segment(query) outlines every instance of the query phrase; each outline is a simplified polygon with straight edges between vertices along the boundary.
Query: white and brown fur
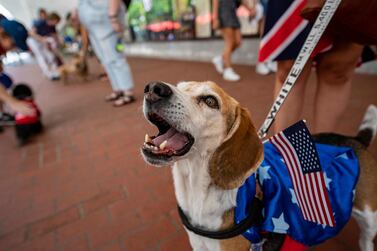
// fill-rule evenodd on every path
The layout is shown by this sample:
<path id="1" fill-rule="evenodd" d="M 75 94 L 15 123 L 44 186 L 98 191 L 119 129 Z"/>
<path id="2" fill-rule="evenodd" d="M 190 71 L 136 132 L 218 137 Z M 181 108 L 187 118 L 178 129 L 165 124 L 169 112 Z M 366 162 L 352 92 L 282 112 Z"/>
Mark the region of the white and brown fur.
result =
<path id="1" fill-rule="evenodd" d="M 177 201 L 193 225 L 209 230 L 219 230 L 233 226 L 233 210 L 236 205 L 236 198 L 237 190 L 248 176 L 256 170 L 263 159 L 263 147 L 247 110 L 215 84 L 211 82 L 183 82 L 175 86 L 169 84 L 174 94 L 165 103 L 157 108 L 151 107 L 144 102 L 144 113 L 147 114 L 152 109 L 178 130 L 190 133 L 195 139 L 195 143 L 186 155 L 172 158 L 168 161 L 157 160 L 144 156 L 145 160 L 149 163 L 156 166 L 163 166 L 172 165 L 175 191 Z M 318 141 L 334 144 L 348 145 L 354 148 L 359 158 L 361 173 L 357 187 L 353 213 L 361 229 L 360 246 L 363 251 L 373 251 L 373 240 L 377 231 L 377 180 L 377 164 L 375 160 L 362 144 L 355 138 L 332 135 L 319 135 Z M 216 240 L 203 237 L 187 231 L 192 248 L 196 251 L 209 251 L 250 250 L 251 243 L 241 236 L 225 240 Z M 207 106 L 197 98 L 204 95 L 212 95 L 217 98 L 220 108 L 215 110 Z M 176 110 L 177 104 L 180 104 L 180 111 Z M 175 116 L 168 116 L 172 113 L 176 112 Z M 265 250 L 269 249 L 265 246 Z"/>
<path id="2" fill-rule="evenodd" d="M 59 67 L 59 71 L 62 78 L 64 84 L 68 84 L 68 77 L 72 75 L 75 75 L 80 77 L 82 81 L 87 81 L 89 72 L 88 65 L 86 57 L 80 56 L 82 55 L 76 54 L 78 55 L 73 55 L 72 58 L 68 59 L 68 63 L 64 63 L 63 65 Z"/>

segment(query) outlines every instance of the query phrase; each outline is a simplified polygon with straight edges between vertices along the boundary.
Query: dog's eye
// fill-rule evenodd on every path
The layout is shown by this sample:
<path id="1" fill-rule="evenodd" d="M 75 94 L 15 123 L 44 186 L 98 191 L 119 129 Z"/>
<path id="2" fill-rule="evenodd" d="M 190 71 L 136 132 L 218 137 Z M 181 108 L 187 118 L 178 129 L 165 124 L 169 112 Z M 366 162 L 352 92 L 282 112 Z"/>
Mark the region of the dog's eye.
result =
<path id="1" fill-rule="evenodd" d="M 202 99 L 208 107 L 215 109 L 219 109 L 219 104 L 216 98 L 212 96 L 205 96 L 203 97 L 202 98 Z"/>

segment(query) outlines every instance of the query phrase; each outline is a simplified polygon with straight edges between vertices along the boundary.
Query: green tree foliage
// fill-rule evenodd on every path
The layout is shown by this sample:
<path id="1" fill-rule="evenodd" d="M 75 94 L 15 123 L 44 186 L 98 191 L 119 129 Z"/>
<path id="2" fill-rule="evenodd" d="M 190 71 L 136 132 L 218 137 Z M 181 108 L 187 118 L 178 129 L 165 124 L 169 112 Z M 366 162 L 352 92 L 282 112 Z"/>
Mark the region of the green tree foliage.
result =
<path id="1" fill-rule="evenodd" d="M 145 12 L 143 2 L 142 0 L 133 0 L 128 10 L 128 15 L 129 23 L 133 26 L 142 26 L 146 24 Z"/>

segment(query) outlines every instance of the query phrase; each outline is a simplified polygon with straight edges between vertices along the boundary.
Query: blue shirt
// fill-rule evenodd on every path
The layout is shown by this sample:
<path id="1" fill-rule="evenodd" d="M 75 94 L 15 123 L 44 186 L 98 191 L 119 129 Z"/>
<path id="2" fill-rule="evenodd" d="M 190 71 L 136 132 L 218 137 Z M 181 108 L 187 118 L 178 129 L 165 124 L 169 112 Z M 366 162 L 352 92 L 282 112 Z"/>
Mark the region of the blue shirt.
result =
<path id="1" fill-rule="evenodd" d="M 351 215 L 355 189 L 359 174 L 359 162 L 353 150 L 347 147 L 339 147 L 320 144 L 315 144 L 319 155 L 331 206 L 334 214 L 335 223 L 335 227 L 325 226 L 304 220 L 295 195 L 289 173 L 282 157 L 276 148 L 270 143 L 265 143 L 264 148 L 265 159 L 257 171 L 258 182 L 261 186 L 263 193 L 263 200 L 264 208 L 262 212 L 264 217 L 263 222 L 260 226 L 253 226 L 242 235 L 253 243 L 259 243 L 262 239 L 260 233 L 263 231 L 286 234 L 295 240 L 305 245 L 310 246 L 316 245 L 338 234 L 349 220 Z M 237 223 L 244 219 L 248 213 L 247 207 L 250 203 L 250 200 L 255 196 L 256 178 L 256 174 L 252 174 L 239 189 L 237 195 L 237 206 L 235 209 L 235 222 Z"/>
<path id="2" fill-rule="evenodd" d="M 37 34 L 41 36 L 48 36 L 52 34 L 56 33 L 56 29 L 55 26 L 48 25 L 47 21 L 45 20 L 39 19 L 34 21 L 33 26 L 35 29 Z"/>
<path id="3" fill-rule="evenodd" d="M 5 89 L 9 89 L 12 86 L 13 82 L 11 78 L 6 74 L 2 72 L 0 72 L 0 84 L 4 86 Z"/>

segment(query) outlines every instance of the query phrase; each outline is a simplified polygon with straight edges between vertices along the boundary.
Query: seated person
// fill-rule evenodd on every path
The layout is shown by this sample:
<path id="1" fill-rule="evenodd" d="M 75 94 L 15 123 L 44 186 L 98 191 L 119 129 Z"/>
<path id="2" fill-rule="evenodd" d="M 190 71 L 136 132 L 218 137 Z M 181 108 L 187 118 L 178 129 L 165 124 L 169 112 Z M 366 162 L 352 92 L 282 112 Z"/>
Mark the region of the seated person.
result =
<path id="1" fill-rule="evenodd" d="M 47 16 L 47 19 L 40 19 L 34 22 L 32 30 L 29 32 L 30 36 L 27 41 L 29 47 L 33 53 L 44 75 L 51 80 L 58 80 L 60 77 L 59 73 L 58 68 L 62 63 L 62 61 L 58 51 L 59 39 L 56 30 L 56 26 L 60 21 L 60 17 L 57 13 L 53 12 Z"/>

